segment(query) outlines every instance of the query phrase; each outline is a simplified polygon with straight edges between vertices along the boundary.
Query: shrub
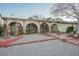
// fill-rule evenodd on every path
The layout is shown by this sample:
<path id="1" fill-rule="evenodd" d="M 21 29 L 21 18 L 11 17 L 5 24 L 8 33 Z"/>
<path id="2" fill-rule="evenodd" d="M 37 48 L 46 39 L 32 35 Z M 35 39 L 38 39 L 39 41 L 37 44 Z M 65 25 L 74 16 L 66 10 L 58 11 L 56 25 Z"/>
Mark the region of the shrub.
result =
<path id="1" fill-rule="evenodd" d="M 66 31 L 67 33 L 74 32 L 74 26 L 69 26 Z"/>
<path id="2" fill-rule="evenodd" d="M 1 36 L 3 32 L 3 28 L 0 24 L 0 36 Z"/>

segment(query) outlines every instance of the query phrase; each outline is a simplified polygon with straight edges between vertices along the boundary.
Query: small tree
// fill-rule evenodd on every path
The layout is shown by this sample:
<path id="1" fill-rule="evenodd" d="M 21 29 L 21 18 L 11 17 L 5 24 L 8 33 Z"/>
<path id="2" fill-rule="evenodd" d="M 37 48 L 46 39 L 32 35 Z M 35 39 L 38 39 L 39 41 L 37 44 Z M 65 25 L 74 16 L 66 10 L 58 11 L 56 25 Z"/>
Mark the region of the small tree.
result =
<path id="1" fill-rule="evenodd" d="M 2 36 L 3 30 L 3 28 L 0 24 L 0 36 Z"/>

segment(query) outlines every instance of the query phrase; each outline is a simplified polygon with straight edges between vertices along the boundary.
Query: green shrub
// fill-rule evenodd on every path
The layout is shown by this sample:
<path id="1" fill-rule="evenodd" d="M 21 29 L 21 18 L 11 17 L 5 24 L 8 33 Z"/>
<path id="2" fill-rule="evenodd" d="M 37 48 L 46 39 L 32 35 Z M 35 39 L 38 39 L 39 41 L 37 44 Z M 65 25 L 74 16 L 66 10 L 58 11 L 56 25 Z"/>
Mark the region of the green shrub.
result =
<path id="1" fill-rule="evenodd" d="M 74 26 L 69 26 L 66 31 L 67 33 L 74 32 Z"/>
<path id="2" fill-rule="evenodd" d="M 0 24 L 0 36 L 1 36 L 3 32 L 3 28 Z"/>

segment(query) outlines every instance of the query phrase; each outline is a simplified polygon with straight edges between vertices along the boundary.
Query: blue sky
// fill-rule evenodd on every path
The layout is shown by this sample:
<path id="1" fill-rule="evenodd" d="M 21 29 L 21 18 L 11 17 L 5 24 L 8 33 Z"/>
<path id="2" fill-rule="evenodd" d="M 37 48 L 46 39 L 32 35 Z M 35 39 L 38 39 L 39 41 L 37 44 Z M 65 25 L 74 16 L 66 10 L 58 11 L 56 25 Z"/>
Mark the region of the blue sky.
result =
<path id="1" fill-rule="evenodd" d="M 0 2 L 0 13 L 4 16 L 18 17 L 25 18 L 30 17 L 28 16 L 41 15 L 46 17 L 50 16 L 50 12 L 51 4 L 45 3 L 25 3 L 27 4 L 15 3 L 17 4 L 9 3 L 10 4 L 6 3 L 2 4 L 4 3 L 1 4 Z M 16 14 L 13 16 L 11 16 L 11 14 Z"/>
<path id="2" fill-rule="evenodd" d="M 41 15 L 47 18 L 47 17 L 51 17 L 53 15 L 50 14 L 51 10 L 49 9 L 53 6 L 52 5 L 51 3 L 0 3 L 0 14 L 1 12 L 2 16 L 11 17 L 26 18 L 31 17 L 37 15 Z M 77 19 L 72 19 L 72 20 L 67 18 L 63 18 L 62 16 L 63 20 L 68 21 L 72 21 Z M 11 15 L 14 14 L 13 16 Z"/>

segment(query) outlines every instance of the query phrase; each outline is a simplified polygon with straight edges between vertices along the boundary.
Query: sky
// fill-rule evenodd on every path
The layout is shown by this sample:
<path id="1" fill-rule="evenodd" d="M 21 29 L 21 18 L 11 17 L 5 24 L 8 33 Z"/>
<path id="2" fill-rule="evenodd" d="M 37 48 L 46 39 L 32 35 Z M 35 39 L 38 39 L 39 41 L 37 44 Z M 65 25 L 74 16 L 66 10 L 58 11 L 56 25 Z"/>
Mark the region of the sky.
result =
<path id="1" fill-rule="evenodd" d="M 37 15 L 41 15 L 47 18 L 47 17 L 51 17 L 53 15 L 50 14 L 51 10 L 49 9 L 53 6 L 52 5 L 51 3 L 24 3 L 26 4 L 22 3 L 24 4 L 20 3 L 0 3 L 0 12 L 2 16 L 11 17 L 25 18 L 31 17 Z M 70 21 L 70 19 L 62 18 L 65 20 Z"/>
<path id="2" fill-rule="evenodd" d="M 42 15 L 42 16 L 46 17 L 50 16 L 50 12 L 51 4 L 43 3 L 29 3 L 23 4 L 19 3 L 18 5 L 18 3 L 14 4 L 10 3 L 10 4 L 5 3 L 7 4 L 3 3 L 5 4 L 0 4 L 0 13 L 4 16 L 8 16 L 17 17 L 26 18 L 30 16 L 38 15 Z M 12 15 L 13 14 L 15 15 Z"/>

